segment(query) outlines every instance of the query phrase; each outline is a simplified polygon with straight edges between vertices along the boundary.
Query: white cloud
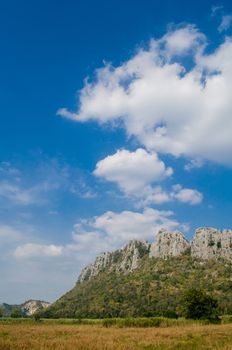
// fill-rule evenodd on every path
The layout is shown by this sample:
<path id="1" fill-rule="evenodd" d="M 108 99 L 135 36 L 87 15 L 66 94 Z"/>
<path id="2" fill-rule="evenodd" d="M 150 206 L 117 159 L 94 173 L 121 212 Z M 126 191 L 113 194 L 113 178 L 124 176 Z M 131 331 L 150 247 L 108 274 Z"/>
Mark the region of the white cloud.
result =
<path id="1" fill-rule="evenodd" d="M 155 186 L 153 187 L 149 185 L 142 190 L 144 191 L 140 191 L 135 199 L 138 201 L 137 204 L 138 207 L 145 207 L 149 205 L 156 204 L 161 204 L 169 202 L 172 200 L 169 193 L 163 190 L 161 186 Z"/>
<path id="2" fill-rule="evenodd" d="M 139 195 L 136 199 L 140 198 L 139 199 L 138 204 L 137 202 L 138 207 L 144 207 L 148 205 L 155 204 L 161 204 L 173 201 L 177 201 L 188 204 L 192 205 L 196 205 L 201 203 L 203 199 L 203 194 L 195 189 L 185 188 L 178 184 L 173 186 L 170 192 L 165 191 L 159 186 L 154 187 L 150 186 L 145 187 L 143 191 Z"/>
<path id="3" fill-rule="evenodd" d="M 76 114 L 63 109 L 58 112 L 64 116 L 82 122 L 94 119 L 100 123 L 111 122 L 121 120 L 128 134 L 136 137 L 150 151 L 167 153 L 177 156 L 186 156 L 191 159 L 198 158 L 232 165 L 232 102 L 231 98 L 232 82 L 232 40 L 228 37 L 214 52 L 208 53 L 203 52 L 208 39 L 193 26 L 189 26 L 170 31 L 160 39 L 151 41 L 148 49 L 141 49 L 129 60 L 117 67 L 109 65 L 97 70 L 95 82 L 87 82 L 81 91 L 79 107 Z M 188 54 L 188 59 L 181 60 Z M 184 62 L 189 62 L 186 66 Z"/>
<path id="4" fill-rule="evenodd" d="M 119 213 L 110 211 L 106 212 L 102 215 L 76 225 L 73 235 L 75 241 L 83 247 L 88 250 L 91 244 L 90 243 L 94 241 L 101 250 L 103 247 L 112 250 L 120 247 L 131 239 L 140 239 L 153 240 L 156 233 L 160 228 L 164 227 L 171 230 L 172 229 L 181 228 L 185 230 L 187 226 L 185 225 L 181 225 L 179 222 L 172 218 L 173 213 L 170 211 L 162 211 L 149 208 L 145 208 L 143 212 L 123 211 Z"/>
<path id="5" fill-rule="evenodd" d="M 173 192 L 171 193 L 171 197 L 180 201 L 180 202 L 192 204 L 193 205 L 201 203 L 203 199 L 203 195 L 199 191 L 191 189 L 186 188 L 182 188 L 182 186 L 180 185 L 177 185 L 173 186 Z"/>
<path id="6" fill-rule="evenodd" d="M 88 219 L 82 220 L 75 225 L 72 234 L 72 239 L 69 244 L 64 245 L 28 243 L 20 245 L 14 250 L 14 256 L 19 259 L 25 258 L 29 259 L 31 258 L 44 259 L 44 257 L 50 258 L 59 257 L 67 259 L 77 259 L 81 264 L 94 258 L 96 254 L 105 251 L 113 250 L 121 247 L 131 239 L 139 239 L 154 240 L 155 235 L 158 230 L 163 227 L 171 230 L 179 228 L 184 230 L 188 229 L 187 225 L 183 224 L 172 218 L 173 214 L 171 211 L 162 211 L 149 208 L 145 208 L 142 212 L 124 211 L 118 213 L 109 211 L 99 216 Z"/>
<path id="7" fill-rule="evenodd" d="M 154 182 L 160 181 L 166 177 L 170 176 L 173 172 L 171 168 L 166 168 L 164 162 L 159 159 L 156 153 L 149 153 L 143 149 L 139 148 L 134 153 L 127 150 L 119 150 L 114 154 L 107 157 L 97 163 L 94 173 L 97 176 L 104 178 L 105 180 L 117 183 L 122 191 L 128 194 L 133 194 L 144 189 L 148 185 Z"/>
<path id="8" fill-rule="evenodd" d="M 26 243 L 28 244 L 21 245 L 17 247 L 14 253 L 15 257 L 18 258 L 31 258 L 38 257 L 36 258 L 50 257 L 54 257 L 61 256 L 62 254 L 63 248 L 64 247 L 51 244 L 52 245 L 44 245 L 33 243 Z"/>
<path id="9" fill-rule="evenodd" d="M 229 29 L 232 23 L 232 15 L 225 15 L 221 17 L 223 18 L 222 19 L 220 24 L 218 28 L 218 31 L 221 32 L 225 31 Z"/>
<path id="10" fill-rule="evenodd" d="M 164 44 L 164 53 L 168 58 L 172 58 L 172 56 L 177 55 L 185 55 L 190 51 L 197 50 L 202 50 L 202 46 L 204 47 L 206 41 L 206 37 L 198 31 L 196 27 L 189 25 L 189 26 L 175 30 L 171 30 L 160 40 L 160 44 Z"/>
<path id="11" fill-rule="evenodd" d="M 164 162 L 159 159 L 156 153 L 150 153 L 142 149 L 137 149 L 134 153 L 127 150 L 118 150 L 115 154 L 108 156 L 97 163 L 94 173 L 97 176 L 117 184 L 122 192 L 127 196 L 135 200 L 138 207 L 145 207 L 152 204 L 160 204 L 176 200 L 187 203 L 194 204 L 199 204 L 203 197 L 198 191 L 190 189 L 180 188 L 177 185 L 174 192 L 170 192 L 165 191 L 159 186 L 152 185 L 172 175 L 173 171 L 172 169 L 165 166 Z"/>

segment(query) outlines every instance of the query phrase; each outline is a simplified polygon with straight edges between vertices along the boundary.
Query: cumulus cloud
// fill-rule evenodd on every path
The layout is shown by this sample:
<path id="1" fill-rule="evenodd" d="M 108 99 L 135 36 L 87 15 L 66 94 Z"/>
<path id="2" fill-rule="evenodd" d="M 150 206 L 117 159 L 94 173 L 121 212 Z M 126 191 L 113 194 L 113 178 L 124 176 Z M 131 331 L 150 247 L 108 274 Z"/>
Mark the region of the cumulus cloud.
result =
<path id="1" fill-rule="evenodd" d="M 150 208 L 146 208 L 141 212 L 127 211 L 123 211 L 119 213 L 108 211 L 101 215 L 90 220 L 84 221 L 74 227 L 73 237 L 83 251 L 83 246 L 88 250 L 91 245 L 91 242 L 95 242 L 100 250 L 112 250 L 120 247 L 131 239 L 139 239 L 154 240 L 154 236 L 160 228 L 164 227 L 171 230 L 172 229 L 180 228 L 186 230 L 187 226 L 179 223 L 177 220 L 173 219 L 173 213 L 170 211 L 162 211 Z"/>
<path id="2" fill-rule="evenodd" d="M 171 197 L 180 201 L 180 202 L 192 204 L 193 205 L 201 203 L 203 199 L 203 195 L 199 191 L 191 189 L 186 188 L 182 188 L 182 186 L 180 185 L 177 185 L 173 186 L 173 192 L 171 193 Z"/>
<path id="3" fill-rule="evenodd" d="M 148 185 L 140 195 L 140 199 L 138 202 L 138 206 L 142 206 L 142 207 L 153 204 L 161 204 L 173 201 L 177 201 L 188 204 L 192 205 L 196 205 L 201 203 L 203 200 L 203 194 L 197 190 L 196 189 L 184 188 L 181 185 L 177 184 L 179 185 L 174 185 L 170 191 L 169 192 L 164 190 L 159 186 L 153 187 Z"/>
<path id="4" fill-rule="evenodd" d="M 178 188 L 179 185 L 175 187 L 175 191 L 169 192 L 163 190 L 161 186 L 153 184 L 168 177 L 173 174 L 172 168 L 165 166 L 164 162 L 159 159 L 157 153 L 150 153 L 145 150 L 140 148 L 133 152 L 126 150 L 118 150 L 115 154 L 108 156 L 97 163 L 94 173 L 97 176 L 117 184 L 122 192 L 127 196 L 135 199 L 137 206 L 145 207 L 152 204 L 160 204 L 175 200 L 192 204 L 199 204 L 202 200 L 203 196 L 197 190 Z M 183 199 L 185 193 L 185 201 Z"/>
<path id="5" fill-rule="evenodd" d="M 61 115 L 82 122 L 90 120 L 96 120 L 100 123 L 122 121 L 128 135 L 135 136 L 148 151 L 166 153 L 176 156 L 205 159 L 225 164 L 232 164 L 231 150 L 232 146 L 232 104 L 231 100 L 232 80 L 232 39 L 228 38 L 212 52 L 206 54 L 207 38 L 197 28 L 191 25 L 171 30 L 161 38 L 151 40 L 148 49 L 141 48 L 131 59 L 116 67 L 109 64 L 96 71 L 96 79 L 92 82 L 87 81 L 79 96 L 79 104 L 77 113 L 70 112 L 64 108 L 57 112 Z"/>
<path id="6" fill-rule="evenodd" d="M 119 150 L 114 154 L 107 157 L 97 163 L 94 173 L 96 176 L 104 178 L 106 180 L 114 182 L 126 193 L 131 193 L 133 194 L 138 191 L 142 190 L 151 183 L 159 181 L 173 174 L 173 170 L 169 167 L 168 169 L 165 165 L 164 162 L 159 159 L 156 153 L 149 153 L 145 150 L 140 148 L 133 152 L 123 149 L 124 150 Z"/>

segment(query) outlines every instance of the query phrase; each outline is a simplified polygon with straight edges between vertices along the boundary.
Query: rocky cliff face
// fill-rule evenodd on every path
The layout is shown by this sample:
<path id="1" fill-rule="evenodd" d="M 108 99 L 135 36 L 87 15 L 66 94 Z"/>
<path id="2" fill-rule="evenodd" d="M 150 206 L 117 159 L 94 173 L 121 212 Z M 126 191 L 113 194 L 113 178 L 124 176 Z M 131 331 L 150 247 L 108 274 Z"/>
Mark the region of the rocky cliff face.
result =
<path id="1" fill-rule="evenodd" d="M 186 239 L 182 233 L 177 231 L 173 232 L 169 232 L 164 229 L 162 229 L 157 233 L 156 240 L 151 246 L 150 257 L 163 258 L 174 257 L 179 255 L 186 251 L 190 246 L 189 242 Z"/>
<path id="2" fill-rule="evenodd" d="M 191 256 L 197 257 L 201 259 L 224 258 L 228 260 L 232 260 L 232 230 L 227 230 L 221 231 L 214 228 L 199 228 L 196 232 L 194 237 L 191 243 Z"/>
<path id="3" fill-rule="evenodd" d="M 110 271 L 122 272 L 123 273 L 132 271 L 138 267 L 139 260 L 145 255 L 149 253 L 150 248 L 150 244 L 145 241 L 131 240 L 125 247 L 121 249 L 111 253 L 107 252 L 108 253 L 103 253 L 97 257 L 94 263 L 87 266 L 83 269 L 79 277 L 79 282 L 82 282 L 88 280 L 93 277 L 97 275 L 102 271 L 106 269 Z"/>
<path id="4" fill-rule="evenodd" d="M 43 310 L 41 309 L 47 308 L 50 304 L 50 303 L 42 301 L 36 300 L 30 300 L 20 305 L 21 310 L 28 316 L 31 316 L 38 311 Z"/>
<path id="5" fill-rule="evenodd" d="M 145 255 L 152 257 L 166 259 L 170 257 L 175 257 L 184 253 L 189 249 L 191 256 L 204 260 L 223 258 L 232 261 L 232 230 L 227 230 L 221 231 L 214 228 L 199 228 L 196 231 L 192 241 L 190 242 L 186 239 L 182 233 L 177 231 L 172 232 L 162 229 L 157 233 L 155 243 L 149 244 L 148 242 L 135 240 L 130 241 L 128 245 L 121 249 L 111 253 L 104 253 L 97 257 L 94 263 L 89 265 L 83 269 L 79 277 L 79 283 L 90 279 L 106 269 L 109 271 L 115 271 L 119 273 L 127 273 L 132 271 L 138 267 L 140 259 Z"/>

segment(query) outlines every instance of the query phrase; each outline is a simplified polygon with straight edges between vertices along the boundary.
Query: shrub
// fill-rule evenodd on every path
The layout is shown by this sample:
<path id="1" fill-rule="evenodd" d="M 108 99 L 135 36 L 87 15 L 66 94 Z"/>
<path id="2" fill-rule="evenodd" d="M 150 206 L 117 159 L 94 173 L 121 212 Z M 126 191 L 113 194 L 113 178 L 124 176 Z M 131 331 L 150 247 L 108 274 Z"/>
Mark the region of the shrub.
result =
<path id="1" fill-rule="evenodd" d="M 21 318 L 22 316 L 22 311 L 19 309 L 16 308 L 12 310 L 11 315 L 12 318 Z"/>
<path id="2" fill-rule="evenodd" d="M 207 319 L 211 321 L 215 321 L 219 320 L 218 315 L 218 301 L 201 289 L 191 288 L 186 291 L 184 295 L 184 310 L 185 316 L 186 318 L 195 319 Z"/>

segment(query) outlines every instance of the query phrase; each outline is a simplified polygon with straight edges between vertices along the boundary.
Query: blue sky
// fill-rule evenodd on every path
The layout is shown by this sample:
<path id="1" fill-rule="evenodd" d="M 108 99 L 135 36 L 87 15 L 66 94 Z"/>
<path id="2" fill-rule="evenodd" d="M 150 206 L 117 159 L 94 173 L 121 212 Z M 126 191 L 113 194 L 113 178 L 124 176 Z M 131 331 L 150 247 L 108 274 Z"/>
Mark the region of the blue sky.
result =
<path id="1" fill-rule="evenodd" d="M 232 21 L 232 5 L 230 1 L 218 1 L 139 0 L 63 1 L 9 1 L 0 3 L 1 71 L 0 204 L 0 302 L 19 303 L 31 298 L 52 301 L 73 286 L 82 267 L 93 260 L 96 254 L 121 247 L 130 239 L 137 238 L 152 241 L 159 227 L 182 230 L 190 240 L 195 229 L 200 226 L 213 226 L 222 229 L 231 227 L 232 105 L 231 101 Z"/>

